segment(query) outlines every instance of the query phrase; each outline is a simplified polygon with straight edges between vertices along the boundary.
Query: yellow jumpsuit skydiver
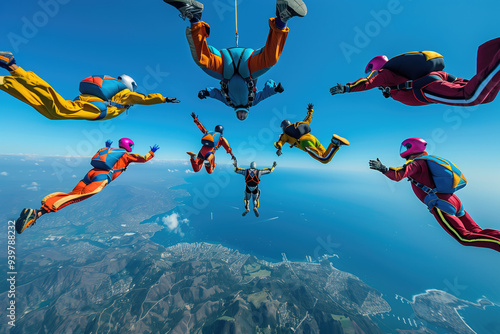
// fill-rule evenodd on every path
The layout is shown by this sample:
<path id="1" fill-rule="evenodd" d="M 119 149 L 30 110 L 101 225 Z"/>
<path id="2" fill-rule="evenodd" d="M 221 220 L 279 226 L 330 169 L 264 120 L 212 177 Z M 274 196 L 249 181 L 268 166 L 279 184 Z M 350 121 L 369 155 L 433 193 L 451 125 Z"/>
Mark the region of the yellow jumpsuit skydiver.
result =
<path id="1" fill-rule="evenodd" d="M 65 99 L 60 95 L 46 82 L 31 71 L 26 71 L 20 67 L 15 70 L 10 72 L 11 76 L 0 76 L 0 89 L 6 92 L 21 101 L 31 106 L 44 116 L 52 120 L 73 119 L 98 120 L 105 120 L 113 118 L 128 110 L 128 107 L 135 104 L 150 105 L 163 103 L 167 102 L 167 98 L 157 93 L 148 95 L 133 92 L 128 89 L 124 89 L 112 97 L 111 101 L 121 106 L 116 106 L 108 105 L 104 112 L 91 102 L 95 101 L 106 102 L 98 97 L 86 94 L 79 95 L 78 100 L 73 101 Z"/>
<path id="2" fill-rule="evenodd" d="M 303 121 L 290 124 L 285 128 L 280 136 L 278 141 L 273 144 L 280 151 L 285 143 L 290 144 L 290 147 L 296 147 L 308 153 L 313 158 L 321 163 L 326 164 L 330 162 L 339 149 L 341 145 L 350 145 L 349 141 L 335 134 L 332 137 L 332 141 L 326 150 L 319 140 L 315 136 L 310 133 L 311 130 L 309 125 L 312 121 L 313 111 L 312 105 L 309 105 L 307 115 Z"/>

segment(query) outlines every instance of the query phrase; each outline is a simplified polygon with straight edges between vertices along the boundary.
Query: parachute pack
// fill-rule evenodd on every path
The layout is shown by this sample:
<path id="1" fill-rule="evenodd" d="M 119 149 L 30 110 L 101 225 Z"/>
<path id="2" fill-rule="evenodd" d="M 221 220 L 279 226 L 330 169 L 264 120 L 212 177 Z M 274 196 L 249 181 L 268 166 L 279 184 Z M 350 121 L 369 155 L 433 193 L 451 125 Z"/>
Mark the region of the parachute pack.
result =
<path id="1" fill-rule="evenodd" d="M 401 54 L 390 59 L 381 69 L 387 69 L 395 73 L 405 77 L 411 80 L 416 80 L 432 72 L 444 70 L 445 65 L 443 56 L 438 53 L 431 51 L 418 51 L 414 52 L 410 52 Z"/>
<path id="2" fill-rule="evenodd" d="M 111 100 L 111 98 L 119 92 L 127 88 L 124 83 L 118 80 L 107 75 L 95 75 L 86 78 L 80 82 L 79 90 L 82 94 L 86 94 L 96 96 L 105 101 Z"/>
<path id="3" fill-rule="evenodd" d="M 426 156 L 422 156 L 415 159 L 426 160 L 428 166 L 435 186 L 436 187 L 432 189 L 411 179 L 412 182 L 427 193 L 446 193 L 451 194 L 466 186 L 467 181 L 463 174 L 457 166 L 451 162 L 445 159 L 435 156 L 430 155 Z"/>
<path id="4" fill-rule="evenodd" d="M 203 145 L 203 146 L 216 147 L 221 137 L 221 135 L 219 132 L 215 132 L 211 131 L 209 132 L 208 132 L 203 136 L 201 141 Z"/>
<path id="5" fill-rule="evenodd" d="M 118 149 L 107 147 L 99 150 L 93 157 L 91 161 L 91 165 L 96 168 L 109 171 L 113 170 L 114 166 L 118 161 L 126 152 L 124 149 Z"/>
<path id="6" fill-rule="evenodd" d="M 299 139 L 304 135 L 309 133 L 311 132 L 311 128 L 309 124 L 304 122 L 298 122 L 300 123 L 296 123 L 292 124 L 285 128 L 284 132 L 289 136 L 298 140 Z"/>

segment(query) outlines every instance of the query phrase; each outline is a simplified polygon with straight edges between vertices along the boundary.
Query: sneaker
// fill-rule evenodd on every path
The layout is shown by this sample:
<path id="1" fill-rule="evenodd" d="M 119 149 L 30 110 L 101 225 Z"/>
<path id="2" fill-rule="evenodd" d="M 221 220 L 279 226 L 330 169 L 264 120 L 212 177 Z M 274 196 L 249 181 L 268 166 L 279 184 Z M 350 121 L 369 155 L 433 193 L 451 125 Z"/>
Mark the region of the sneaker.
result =
<path id="1" fill-rule="evenodd" d="M 331 141 L 334 145 L 338 146 L 345 145 L 350 145 L 350 142 L 346 139 L 335 134 L 334 134 Z"/>
<path id="2" fill-rule="evenodd" d="M 200 2 L 193 0 L 163 0 L 164 2 L 173 6 L 180 11 L 180 16 L 184 21 L 186 18 L 189 20 L 195 19 L 199 21 L 201 18 L 204 6 Z"/>
<path id="3" fill-rule="evenodd" d="M 18 234 L 21 234 L 26 228 L 34 225 L 38 216 L 38 210 L 33 209 L 25 208 L 20 215 L 20 216 L 16 221 L 16 230 Z"/>
<path id="4" fill-rule="evenodd" d="M 251 210 L 247 209 L 242 213 L 242 216 L 246 216 L 250 211 Z"/>
<path id="5" fill-rule="evenodd" d="M 189 155 L 190 155 L 191 159 L 195 159 L 196 157 L 198 155 L 193 152 L 187 151 L 189 152 L 185 152 Z"/>
<path id="6" fill-rule="evenodd" d="M 0 67 L 6 69 L 6 70 L 10 70 L 10 66 L 17 63 L 16 62 L 15 59 L 12 53 L 10 52 L 4 51 L 0 51 Z"/>
<path id="7" fill-rule="evenodd" d="M 302 0 L 277 0 L 276 8 L 277 6 L 276 15 L 283 22 L 287 22 L 291 18 L 295 16 L 304 17 L 307 13 L 307 8 L 305 4 Z"/>
<path id="8" fill-rule="evenodd" d="M 253 210 L 256 217 L 259 217 L 259 212 L 257 208 L 255 207 L 254 206 Z"/>

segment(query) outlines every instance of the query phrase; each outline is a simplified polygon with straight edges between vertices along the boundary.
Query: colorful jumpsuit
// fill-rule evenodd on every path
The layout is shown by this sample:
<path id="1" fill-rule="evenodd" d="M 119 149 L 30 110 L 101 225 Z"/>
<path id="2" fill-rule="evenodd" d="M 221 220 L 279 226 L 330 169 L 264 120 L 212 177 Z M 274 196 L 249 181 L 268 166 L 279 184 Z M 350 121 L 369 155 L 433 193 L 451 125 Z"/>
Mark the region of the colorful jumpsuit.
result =
<path id="1" fill-rule="evenodd" d="M 42 209 L 48 212 L 55 212 L 71 204 L 87 199 L 101 191 L 108 184 L 119 176 L 127 167 L 131 163 L 145 163 L 154 157 L 154 153 L 151 151 L 144 156 L 132 153 L 126 153 L 117 161 L 113 167 L 114 172 L 95 168 L 89 171 L 71 192 L 67 193 L 58 192 L 50 194 L 42 200 Z"/>
<path id="2" fill-rule="evenodd" d="M 426 77 L 434 76 L 437 80 L 428 83 L 419 89 L 390 89 L 390 96 L 395 100 L 411 106 L 418 106 L 436 103 L 458 106 L 470 106 L 488 103 L 494 100 L 500 88 L 500 37 L 482 44 L 478 49 L 477 58 L 477 74 L 470 80 L 457 78 L 443 71 L 430 72 Z M 410 80 L 387 69 L 382 69 L 376 75 L 366 78 L 360 79 L 355 82 L 346 84 L 349 88 L 349 92 L 355 92 L 367 90 L 379 87 L 386 87 L 395 88 L 395 86 L 403 84 Z"/>
<path id="3" fill-rule="evenodd" d="M 245 169 L 235 167 L 235 173 L 240 174 L 245 176 L 245 183 L 246 185 L 245 190 L 245 194 L 244 199 L 245 207 L 248 211 L 249 207 L 249 201 L 252 196 L 253 200 L 254 207 L 258 208 L 259 206 L 260 190 L 258 186 L 259 185 L 261 176 L 272 173 L 275 167 L 262 169 L 251 169 L 253 168 Z"/>
<path id="4" fill-rule="evenodd" d="M 210 31 L 210 26 L 205 22 L 201 21 L 192 25 L 186 32 L 194 61 L 206 72 L 219 80 L 223 79 L 225 61 L 221 52 L 213 47 L 208 45 L 206 39 L 209 35 Z M 266 45 L 262 48 L 253 52 L 248 59 L 247 64 L 239 64 L 238 68 L 247 67 L 251 76 L 254 80 L 277 63 L 283 50 L 290 28 L 280 29 L 275 25 L 275 17 L 269 20 L 270 29 L 267 40 Z M 229 91 L 230 103 L 220 89 L 211 87 L 207 89 L 211 97 L 219 100 L 227 105 L 238 107 L 246 107 L 249 103 L 249 94 L 247 85 L 243 82 L 229 87 Z M 274 81 L 270 80 L 265 85 L 264 89 L 256 92 L 255 97 L 251 105 L 254 106 L 265 99 L 277 93 L 274 89 L 276 85 Z"/>
<path id="5" fill-rule="evenodd" d="M 443 229 L 463 245 L 490 248 L 500 252 L 500 231 L 489 229 L 481 229 L 463 208 L 461 202 L 457 196 L 453 194 L 437 193 L 438 198 L 451 204 L 456 210 L 455 214 L 450 214 L 446 213 L 434 206 L 430 211 L 434 216 Z M 409 177 L 422 184 L 430 188 L 436 188 L 426 161 L 422 159 L 409 160 L 403 167 L 391 168 L 384 174 L 393 181 L 399 181 Z M 413 190 L 417 197 L 423 202 L 427 194 L 420 188 L 412 183 Z"/>
<path id="6" fill-rule="evenodd" d="M 75 101 L 66 100 L 60 95 L 47 83 L 34 73 L 23 69 L 19 67 L 8 76 L 0 77 L 0 89 L 8 93 L 23 102 L 31 106 L 44 116 L 52 120 L 73 119 L 98 120 L 105 120 L 113 118 L 128 110 L 128 107 L 135 104 L 150 105 L 164 103 L 166 102 L 166 98 L 159 94 L 151 94 L 147 96 L 125 89 L 113 96 L 111 101 L 119 106 L 108 106 L 106 111 L 102 111 L 95 105 L 89 102 L 96 101 L 107 102 L 95 96 L 84 94 L 80 95 Z"/>
<path id="7" fill-rule="evenodd" d="M 191 158 L 190 161 L 194 172 L 198 172 L 201 170 L 202 166 L 205 161 L 210 162 L 205 164 L 206 171 L 210 174 L 213 173 L 215 167 L 215 153 L 222 145 L 227 153 L 233 155 L 232 150 L 227 140 L 221 134 L 216 144 L 214 141 L 214 136 L 209 132 L 206 129 L 196 117 L 194 122 L 205 136 L 202 138 L 202 142 L 204 145 L 199 152 L 196 159 Z M 212 158 L 208 158 L 212 155 L 214 155 Z"/>
<path id="8" fill-rule="evenodd" d="M 341 146 L 337 146 L 331 142 L 326 151 L 324 147 L 316 137 L 309 133 L 301 134 L 298 134 L 306 131 L 300 129 L 306 129 L 310 131 L 309 123 L 311 123 L 313 114 L 313 109 L 309 109 L 306 118 L 301 122 L 290 124 L 280 136 L 278 141 L 274 143 L 275 148 L 281 150 L 284 144 L 286 143 L 290 144 L 290 147 L 296 147 L 308 153 L 314 159 L 324 164 L 329 163 Z"/>

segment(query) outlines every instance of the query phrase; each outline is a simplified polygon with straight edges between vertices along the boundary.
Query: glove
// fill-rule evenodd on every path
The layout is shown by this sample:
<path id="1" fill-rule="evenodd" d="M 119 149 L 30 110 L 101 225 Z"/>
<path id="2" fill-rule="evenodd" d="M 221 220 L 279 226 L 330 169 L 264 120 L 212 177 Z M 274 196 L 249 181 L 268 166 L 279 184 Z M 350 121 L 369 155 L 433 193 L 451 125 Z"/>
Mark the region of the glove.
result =
<path id="1" fill-rule="evenodd" d="M 275 92 L 280 93 L 284 92 L 284 89 L 281 83 L 277 83 L 279 84 L 274 88 Z"/>
<path id="2" fill-rule="evenodd" d="M 177 100 L 175 97 L 173 98 L 166 97 L 166 99 L 165 103 L 179 103 L 182 101 Z"/>
<path id="3" fill-rule="evenodd" d="M 233 165 L 236 169 L 237 167 L 237 160 L 235 159 L 234 158 Z"/>
<path id="4" fill-rule="evenodd" d="M 108 139 L 105 144 L 107 145 L 105 146 L 109 148 L 110 146 L 111 148 L 111 146 L 113 142 L 113 141 Z"/>
<path id="5" fill-rule="evenodd" d="M 155 153 L 160 147 L 156 144 L 151 147 L 150 148 L 151 152 Z"/>
<path id="6" fill-rule="evenodd" d="M 276 153 L 279 157 L 280 156 L 282 155 L 282 150 L 280 149 L 278 149 Z"/>
<path id="7" fill-rule="evenodd" d="M 276 161 L 274 161 L 272 167 L 273 168 L 275 168 L 277 165 Z"/>
<path id="8" fill-rule="evenodd" d="M 192 111 L 191 116 L 193 119 L 197 119 L 199 117 L 193 112 Z"/>
<path id="9" fill-rule="evenodd" d="M 330 89 L 330 93 L 333 95 L 339 94 L 343 94 L 347 92 L 348 92 L 348 87 L 339 83 L 337 85 L 331 88 Z"/>
<path id="10" fill-rule="evenodd" d="M 384 165 L 381 162 L 377 157 L 377 160 L 371 160 L 369 161 L 369 165 L 370 169 L 376 170 L 382 172 L 384 175 L 388 170 L 388 168 Z"/>
<path id="11" fill-rule="evenodd" d="M 201 90 L 200 92 L 199 90 L 198 97 L 200 99 L 206 99 L 206 97 L 208 97 L 210 95 L 208 91 L 206 90 Z"/>
<path id="12" fill-rule="evenodd" d="M 234 162 L 235 161 L 236 164 L 236 160 L 237 161 L 235 156 L 232 154 L 231 153 L 231 158 Z"/>
<path id="13" fill-rule="evenodd" d="M 313 103 L 309 103 L 308 106 L 308 111 L 312 111 L 314 107 L 314 104 Z"/>

